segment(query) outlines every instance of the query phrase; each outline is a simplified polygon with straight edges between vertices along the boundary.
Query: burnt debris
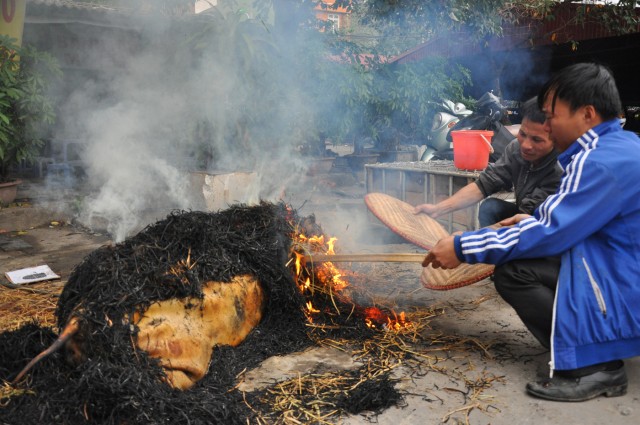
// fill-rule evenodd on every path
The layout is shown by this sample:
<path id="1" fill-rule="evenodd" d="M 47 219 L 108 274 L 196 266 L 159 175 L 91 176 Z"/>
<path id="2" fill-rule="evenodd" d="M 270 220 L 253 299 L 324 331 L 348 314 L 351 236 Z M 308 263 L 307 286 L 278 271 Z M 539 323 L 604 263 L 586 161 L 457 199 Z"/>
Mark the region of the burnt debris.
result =
<path id="1" fill-rule="evenodd" d="M 256 405 L 250 406 L 241 392 L 234 389 L 237 375 L 273 355 L 295 352 L 313 344 L 313 338 L 307 326 L 304 310 L 305 300 L 297 286 L 290 262 L 292 235 L 306 226 L 287 205 L 262 202 L 256 206 L 236 205 L 217 213 L 177 211 L 121 243 L 100 248 L 89 255 L 75 268 L 59 299 L 56 314 L 59 328 L 63 329 L 72 316 L 79 318 L 84 361 L 74 366 L 65 360 L 64 351 L 58 351 L 45 358 L 10 391 L 3 391 L 0 396 L 0 424 L 30 424 L 245 424 L 269 406 L 260 406 L 258 396 L 249 397 Z M 188 391 L 176 390 L 163 383 L 164 373 L 155 359 L 135 347 L 136 328 L 127 320 L 135 312 L 155 302 L 173 298 L 202 297 L 203 284 L 208 281 L 229 282 L 233 277 L 242 274 L 257 276 L 266 296 L 262 321 L 238 347 L 217 346 L 207 375 Z M 56 331 L 31 323 L 16 330 L 0 333 L 0 379 L 9 383 L 21 368 L 56 340 Z M 328 335 L 350 335 L 357 338 L 369 337 L 372 331 L 353 315 L 354 306 L 328 292 L 318 291 L 312 303 L 327 315 L 317 318 L 331 324 L 328 328 L 315 327 L 313 331 Z M 350 407 L 341 399 L 344 410 L 355 413 L 362 409 L 377 410 L 382 407 L 379 398 L 368 403 L 360 399 Z M 387 402 L 398 400 L 386 393 Z"/>

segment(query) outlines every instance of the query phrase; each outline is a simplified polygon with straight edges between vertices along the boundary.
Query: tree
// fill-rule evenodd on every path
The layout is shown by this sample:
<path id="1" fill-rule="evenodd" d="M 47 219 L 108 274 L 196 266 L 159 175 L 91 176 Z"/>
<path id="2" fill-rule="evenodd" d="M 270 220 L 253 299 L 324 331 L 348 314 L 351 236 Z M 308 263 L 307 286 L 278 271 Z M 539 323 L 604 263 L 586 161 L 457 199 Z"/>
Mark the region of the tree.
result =
<path id="1" fill-rule="evenodd" d="M 491 39 L 500 38 L 508 27 L 554 20 L 559 9 L 570 7 L 573 14 L 570 20 L 565 19 L 557 25 L 572 27 L 595 23 L 612 33 L 619 35 L 637 31 L 640 19 L 635 0 L 605 1 L 584 1 L 580 2 L 549 0 L 379 0 L 358 1 L 337 0 L 336 5 L 349 5 L 364 21 L 378 28 L 383 37 L 398 41 L 401 34 L 407 38 L 418 35 L 422 36 L 422 41 L 435 40 L 458 40 L 462 43 L 475 45 L 478 52 L 478 57 L 483 58 L 483 69 L 490 69 L 493 77 L 490 87 L 497 95 L 502 96 L 502 86 L 501 77 L 508 68 L 511 60 L 489 48 Z M 554 43 L 557 33 L 537 34 L 531 30 L 531 38 L 543 36 Z M 569 40 L 573 50 L 577 50 L 579 45 L 577 40 Z M 409 49 L 405 44 L 396 43 L 397 47 L 405 51 Z M 421 44 L 417 42 L 412 47 Z"/>
<path id="2" fill-rule="evenodd" d="M 369 0 L 365 1 L 345 0 L 336 0 L 336 5 L 350 7 L 354 10 L 361 10 L 373 26 L 394 24 L 394 31 L 419 32 L 432 35 L 444 31 L 467 31 L 474 40 L 480 40 L 492 35 L 501 35 L 505 25 L 516 24 L 525 19 L 554 19 L 553 9 L 561 3 L 573 2 L 569 0 Z M 637 0 L 602 1 L 586 0 L 579 3 L 575 17 L 575 23 L 598 22 L 613 32 L 621 34 L 636 31 L 640 19 L 637 12 Z"/>
<path id="3" fill-rule="evenodd" d="M 57 62 L 51 55 L 41 52 L 30 46 L 18 46 L 13 39 L 3 35 L 0 39 L 0 183 L 10 181 L 9 172 L 23 161 L 30 162 L 37 156 L 44 142 L 43 135 L 47 130 L 47 126 L 52 124 L 55 118 L 54 103 L 48 95 L 48 89 L 53 77 L 59 77 L 61 72 Z"/>

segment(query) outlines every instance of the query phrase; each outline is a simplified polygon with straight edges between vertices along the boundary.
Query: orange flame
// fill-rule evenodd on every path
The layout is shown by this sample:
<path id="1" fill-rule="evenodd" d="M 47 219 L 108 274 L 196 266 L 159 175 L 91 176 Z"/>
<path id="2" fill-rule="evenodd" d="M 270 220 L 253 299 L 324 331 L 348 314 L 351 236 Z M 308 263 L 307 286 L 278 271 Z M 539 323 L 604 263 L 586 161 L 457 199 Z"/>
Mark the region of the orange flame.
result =
<path id="1" fill-rule="evenodd" d="M 376 328 L 380 327 L 389 330 L 399 331 L 403 329 L 411 326 L 411 323 L 407 320 L 404 312 L 401 312 L 399 316 L 394 312 L 392 312 L 394 317 L 393 319 L 377 307 L 370 307 L 365 309 L 365 322 L 368 327 L 372 328 Z"/>
<path id="2" fill-rule="evenodd" d="M 309 299 L 317 289 L 324 290 L 337 294 L 349 286 L 348 280 L 344 277 L 342 272 L 330 260 L 314 264 L 313 270 L 307 269 L 304 259 L 306 257 L 295 249 L 295 276 L 299 290 Z M 398 331 L 411 325 L 406 319 L 405 313 L 401 312 L 399 316 L 393 311 L 393 317 L 376 307 L 365 308 L 364 319 L 367 327 Z M 327 255 L 335 255 L 335 249 L 338 238 L 330 237 L 326 243 L 324 235 L 316 235 L 308 237 L 301 233 L 297 233 L 294 237 L 298 251 L 310 253 L 323 253 Z M 312 315 L 321 312 L 308 300 L 305 306 L 305 315 L 310 323 L 314 323 Z"/>
<path id="3" fill-rule="evenodd" d="M 301 262 L 302 264 L 303 255 L 297 252 L 294 252 L 296 256 L 295 266 L 296 270 L 296 276 L 300 276 L 302 268 Z"/>
<path id="4" fill-rule="evenodd" d="M 321 311 L 315 308 L 314 308 L 311 301 L 308 301 L 306 305 L 308 313 L 318 313 Z"/>
<path id="5" fill-rule="evenodd" d="M 348 286 L 348 282 L 342 278 L 342 274 L 338 268 L 331 262 L 324 262 L 316 265 L 315 271 L 320 283 L 327 287 L 333 291 L 340 291 Z M 326 243 L 324 235 L 315 235 L 308 237 L 302 234 L 296 234 L 297 242 L 301 245 L 306 245 L 309 252 L 321 252 L 330 255 L 335 255 L 335 245 L 337 238 L 332 236 Z M 308 277 L 303 276 L 303 260 L 304 256 L 298 252 L 294 251 L 296 257 L 295 262 L 295 273 L 299 283 L 298 285 L 302 291 L 311 287 L 311 283 Z M 304 285 L 299 281 L 304 280 Z"/>
<path id="6" fill-rule="evenodd" d="M 335 237 L 331 237 L 329 241 L 327 243 L 328 248 L 327 249 L 326 254 L 333 255 L 335 255 L 334 246 L 334 245 L 337 240 L 337 238 Z"/>

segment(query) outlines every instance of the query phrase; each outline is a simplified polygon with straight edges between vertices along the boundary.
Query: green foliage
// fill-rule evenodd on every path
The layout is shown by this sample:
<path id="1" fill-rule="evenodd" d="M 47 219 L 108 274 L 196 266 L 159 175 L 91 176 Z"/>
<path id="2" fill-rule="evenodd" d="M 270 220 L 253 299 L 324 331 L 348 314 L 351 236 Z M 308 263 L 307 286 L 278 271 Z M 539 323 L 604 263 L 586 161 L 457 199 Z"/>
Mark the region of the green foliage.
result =
<path id="1" fill-rule="evenodd" d="M 464 101 L 463 91 L 465 86 L 471 84 L 470 72 L 461 66 L 449 64 L 446 60 L 438 58 L 427 58 L 422 61 L 393 66 L 382 67 L 377 73 L 376 98 L 372 105 L 377 116 L 387 117 L 389 126 L 396 129 L 409 138 L 418 141 L 424 141 L 430 128 L 434 112 L 438 109 L 438 104 L 444 99 L 451 99 L 455 101 Z"/>
<path id="2" fill-rule="evenodd" d="M 15 40 L 4 36 L 0 36 L 0 182 L 8 179 L 9 170 L 22 161 L 32 161 L 38 153 L 44 142 L 40 137 L 45 126 L 52 124 L 55 118 L 54 106 L 51 99 L 47 96 L 50 78 L 60 76 L 60 70 L 54 58 L 48 54 L 40 52 L 29 46 L 20 47 L 15 44 Z"/>
<path id="3" fill-rule="evenodd" d="M 296 19 L 279 20 L 277 15 L 274 22 L 297 23 L 286 28 L 268 26 L 263 19 L 251 19 L 235 1 L 226 3 L 227 12 L 217 11 L 203 18 L 185 44 L 204 57 L 213 57 L 226 75 L 231 69 L 236 78 L 226 81 L 225 91 L 214 103 L 224 99 L 225 121 L 219 121 L 213 107 L 209 116 L 195 117 L 193 136 L 204 142 L 207 137 L 215 140 L 210 146 L 224 146 L 229 151 L 244 152 L 248 158 L 253 153 L 274 151 L 275 144 L 303 145 L 303 151 L 316 156 L 324 154 L 326 138 L 338 143 L 352 143 L 366 137 L 377 138 L 381 130 L 393 128 L 419 143 L 426 137 L 435 106 L 444 98 L 462 100 L 463 87 L 470 82 L 468 71 L 450 66 L 443 60 L 428 60 L 417 64 L 400 65 L 387 63 L 387 56 L 378 53 L 375 45 L 355 41 L 328 32 L 320 33 L 310 18 L 310 10 L 301 10 Z M 199 152 L 215 161 L 220 157 L 217 152 Z M 216 70 L 208 69 L 212 81 L 216 81 Z"/>
<path id="4" fill-rule="evenodd" d="M 288 116 L 283 110 L 287 105 L 290 77 L 282 59 L 283 54 L 275 41 L 272 29 L 263 19 L 254 17 L 257 9 L 247 10 L 239 1 L 226 1 L 224 8 L 214 8 L 207 14 L 184 23 L 183 33 L 188 34 L 176 50 L 189 50 L 192 54 L 190 62 L 182 65 L 189 67 L 202 67 L 212 85 L 208 89 L 214 94 L 210 106 L 188 118 L 192 123 L 191 142 L 196 145 L 196 154 L 203 168 L 217 163 L 224 153 L 232 154 L 248 160 L 276 150 L 275 145 L 289 142 L 285 126 Z M 285 133 L 285 140 L 280 136 Z"/>
<path id="5" fill-rule="evenodd" d="M 322 131 L 335 142 L 354 142 L 367 137 L 378 140 L 382 131 L 398 132 L 419 144 L 425 139 L 436 105 L 444 98 L 463 100 L 463 87 L 471 82 L 469 72 L 461 67 L 451 66 L 443 59 L 428 59 L 418 63 L 402 64 L 389 64 L 383 56 L 365 53 L 370 50 L 360 50 L 358 46 L 343 40 L 329 39 L 322 40 L 325 47 L 331 46 L 330 50 L 307 50 L 305 58 L 316 63 L 301 62 L 298 76 L 307 83 L 304 87 L 315 106 L 313 121 L 318 132 Z"/>
<path id="6" fill-rule="evenodd" d="M 374 0 L 363 1 L 336 0 L 336 5 L 343 6 L 351 3 L 355 12 L 365 17 L 365 22 L 380 28 L 387 27 L 386 34 L 396 34 L 400 32 L 407 34 L 421 32 L 427 36 L 448 31 L 466 31 L 473 40 L 481 40 L 494 35 L 500 36 L 505 25 L 519 23 L 526 19 L 554 19 L 553 10 L 564 2 L 556 0 Z M 637 31 L 637 27 L 640 22 L 640 17 L 637 11 L 637 0 L 609 1 L 584 1 L 578 6 L 572 23 L 583 24 L 587 22 L 598 22 L 613 33 L 622 34 Z"/>
<path id="7" fill-rule="evenodd" d="M 576 24 L 584 24 L 588 22 L 595 22 L 600 24 L 609 31 L 619 35 L 636 32 L 640 23 L 640 15 L 636 12 L 635 1 L 623 0 L 614 5 L 611 1 L 599 4 L 584 3 L 576 7 L 576 14 L 573 20 Z"/>
<path id="8" fill-rule="evenodd" d="M 308 0 L 220 0 L 217 7 L 185 24 L 193 26 L 183 33 L 191 35 L 183 42 L 198 58 L 215 58 L 216 69 L 206 69 L 211 82 L 225 81 L 223 89 L 216 86 L 211 108 L 191 117 L 194 129 L 188 136 L 199 142 L 198 157 L 213 161 L 220 157 L 219 147 L 251 157 L 257 153 L 275 151 L 275 145 L 307 143 L 318 145 L 315 153 L 324 152 L 324 141 L 327 137 L 336 143 L 349 142 L 366 137 L 377 139 L 381 131 L 391 128 L 418 142 L 426 137 L 434 110 L 444 98 L 465 102 L 462 89 L 470 83 L 469 71 L 436 58 L 417 63 L 397 65 L 384 63 L 390 56 L 451 31 L 466 31 L 473 40 L 481 41 L 502 33 L 503 26 L 531 19 L 550 19 L 558 0 L 336 0 L 335 6 L 348 6 L 358 30 L 319 33 L 313 10 L 316 3 Z M 596 19 L 611 26 L 624 22 L 624 29 L 638 23 L 631 0 L 621 0 L 618 7 L 585 7 L 575 20 Z M 184 0 L 133 0 L 127 4 L 170 10 L 184 4 Z M 103 4 L 123 4 L 121 0 L 103 0 Z M 230 70 L 236 78 L 225 78 Z"/>

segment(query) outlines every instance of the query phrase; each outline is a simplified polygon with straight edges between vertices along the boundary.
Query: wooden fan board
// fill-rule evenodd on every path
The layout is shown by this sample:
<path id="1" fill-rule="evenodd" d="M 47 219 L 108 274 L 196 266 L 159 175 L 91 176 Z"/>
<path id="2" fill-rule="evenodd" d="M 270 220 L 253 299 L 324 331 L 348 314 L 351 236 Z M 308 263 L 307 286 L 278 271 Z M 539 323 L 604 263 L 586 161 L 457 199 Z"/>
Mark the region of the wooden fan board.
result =
<path id="1" fill-rule="evenodd" d="M 384 224 L 391 230 L 408 241 L 427 250 L 431 249 L 440 239 L 449 235 L 445 228 L 434 219 L 425 214 L 414 214 L 414 206 L 384 193 L 367 193 L 365 197 L 365 203 L 370 211 Z M 420 279 L 422 284 L 428 289 L 441 290 L 448 290 L 466 286 L 484 279 L 493 273 L 494 266 L 487 264 L 468 264 L 464 263 L 456 268 L 447 270 L 435 269 L 430 265 L 423 268 Z"/>

